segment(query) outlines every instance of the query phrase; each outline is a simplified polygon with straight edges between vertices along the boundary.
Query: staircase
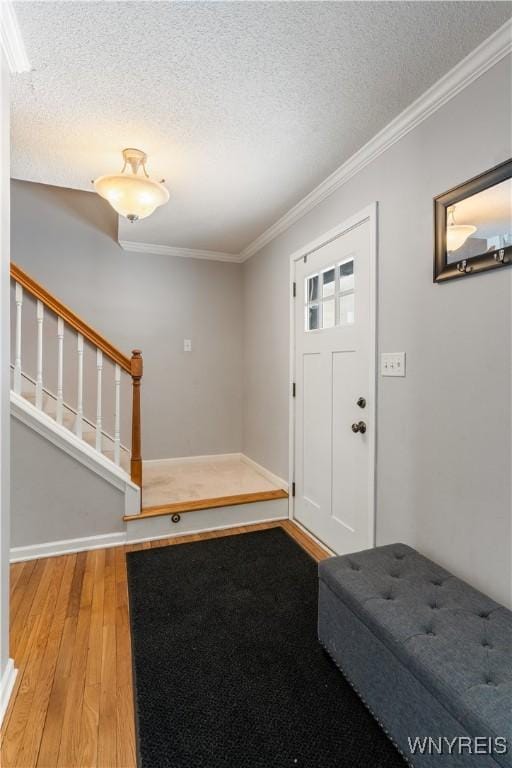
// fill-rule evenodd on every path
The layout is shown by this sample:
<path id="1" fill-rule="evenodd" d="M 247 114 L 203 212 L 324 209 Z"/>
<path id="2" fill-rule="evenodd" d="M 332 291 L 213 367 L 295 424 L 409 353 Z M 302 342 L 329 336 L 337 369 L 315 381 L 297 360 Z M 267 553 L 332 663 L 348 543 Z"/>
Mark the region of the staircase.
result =
<path id="1" fill-rule="evenodd" d="M 127 515 L 140 513 L 142 476 L 140 405 L 140 387 L 143 370 L 141 350 L 134 350 L 130 359 L 15 264 L 11 263 L 11 276 L 15 307 L 13 352 L 14 360 L 11 366 L 11 411 L 14 416 L 76 456 L 89 466 L 98 470 L 104 478 L 125 483 L 131 503 L 126 506 Z M 122 441 L 122 426 L 121 391 L 131 390 L 131 423 L 127 428 L 126 440 Z M 84 381 L 89 384 L 89 393 L 94 386 L 95 396 L 84 399 Z M 53 367 L 54 390 L 43 379 Z M 25 358 L 36 368 L 29 374 L 25 368 Z M 72 392 L 73 402 L 65 394 L 66 386 Z M 108 374 L 110 374 L 110 391 L 107 398 Z M 32 313 L 32 318 L 24 316 L 24 309 Z M 111 432 L 105 428 L 106 421 L 112 425 Z M 106 402 L 111 406 L 111 412 L 107 414 Z M 91 371 L 87 367 L 92 362 L 95 368 Z M 50 335 L 53 329 L 54 340 Z"/>
<path id="2" fill-rule="evenodd" d="M 11 398 L 11 416 L 22 424 L 16 424 L 17 451 L 13 463 L 17 482 L 13 484 L 11 555 L 13 561 L 225 528 L 283 519 L 288 516 L 288 495 L 279 478 L 262 479 L 263 488 L 204 498 L 194 498 L 151 505 L 151 478 L 155 466 L 147 468 L 149 506 L 142 508 L 143 465 L 141 453 L 141 385 L 143 362 L 140 350 L 134 349 L 130 358 L 125 355 L 18 266 L 11 262 L 12 329 Z M 155 462 L 164 465 L 178 460 L 169 459 Z M 107 496 L 103 480 L 111 484 Z M 50 443 L 59 450 L 52 453 Z M 188 461 L 196 461 L 202 457 L 191 457 Z"/>

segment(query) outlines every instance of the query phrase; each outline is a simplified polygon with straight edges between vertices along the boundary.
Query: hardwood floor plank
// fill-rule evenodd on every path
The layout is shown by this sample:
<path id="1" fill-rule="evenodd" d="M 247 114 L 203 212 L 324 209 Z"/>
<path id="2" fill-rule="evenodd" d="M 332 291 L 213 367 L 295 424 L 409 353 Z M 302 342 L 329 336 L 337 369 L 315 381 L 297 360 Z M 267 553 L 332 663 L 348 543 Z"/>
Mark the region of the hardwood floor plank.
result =
<path id="1" fill-rule="evenodd" d="M 53 684 L 55 671 L 62 635 L 62 631 L 65 619 L 67 600 L 73 572 L 73 558 L 65 558 L 59 558 L 60 562 L 56 567 L 62 569 L 62 577 L 54 596 L 54 603 L 55 609 L 51 623 L 50 630 L 44 656 L 42 671 L 38 680 L 29 715 L 27 728 L 26 728 L 17 763 L 22 766 L 36 766 L 50 696 Z M 49 597 L 51 606 L 53 597 L 50 593 Z"/>
<path id="2" fill-rule="evenodd" d="M 30 617 L 33 613 L 32 608 L 37 591 L 41 589 L 41 583 L 43 580 L 45 570 L 47 567 L 45 560 L 37 560 L 25 589 L 17 611 L 11 625 L 11 636 L 12 638 L 10 650 L 12 655 L 16 657 L 18 649 L 18 642 L 23 635 L 23 629 L 26 625 Z"/>
<path id="3" fill-rule="evenodd" d="M 91 618 L 89 642 L 89 649 L 87 661 L 86 680 L 87 685 L 99 684 L 101 680 L 102 638 L 105 582 L 104 584 L 105 562 L 105 550 L 95 550 L 94 584 L 91 608 Z"/>
<path id="4" fill-rule="evenodd" d="M 19 671 L 14 697 L 6 714 L 2 731 L 1 768 L 116 768 L 136 768 L 135 730 L 126 553 L 130 551 L 183 544 L 280 526 L 316 560 L 329 554 L 291 521 L 272 522 L 180 537 L 167 537 L 151 542 L 19 563 L 12 566 L 11 595 L 11 633 L 15 662 Z"/>
<path id="5" fill-rule="evenodd" d="M 86 553 L 86 558 L 80 598 L 80 608 L 91 606 L 92 602 L 93 589 L 94 585 L 94 576 L 96 557 L 96 550 L 92 550 Z"/>
<path id="6" fill-rule="evenodd" d="M 137 764 L 135 748 L 135 731 L 133 701 L 133 692 L 131 684 L 128 686 L 118 688 L 117 697 L 116 723 L 117 731 L 117 743 L 116 768 L 136 768 Z"/>
<path id="7" fill-rule="evenodd" d="M 69 618 L 65 617 L 54 675 L 53 683 L 49 699 L 37 763 L 38 768 L 55 768 L 59 752 L 65 708 L 66 695 L 74 643 L 76 632 L 76 617 Z M 76 554 L 68 556 L 69 579 L 60 609 L 66 615 L 77 558 Z"/>
<path id="8" fill-rule="evenodd" d="M 86 685 L 84 691 L 80 737 L 77 768 L 96 768 L 98 765 L 98 736 L 100 712 L 100 700 L 101 686 L 99 682 L 95 684 Z"/>
<path id="9" fill-rule="evenodd" d="M 67 768 L 78 765 L 79 759 L 80 732 L 86 674 L 91 614 L 91 604 L 80 608 L 81 596 L 81 587 L 83 583 L 83 576 L 85 568 L 85 559 L 78 556 L 68 607 L 68 620 L 75 617 L 69 615 L 71 611 L 78 610 L 75 638 L 68 683 L 62 728 L 62 735 L 57 763 L 58 768 Z M 78 582 L 80 586 L 80 590 L 76 587 Z M 74 577 L 79 572 L 78 579 Z"/>
<path id="10" fill-rule="evenodd" d="M 25 599 L 26 589 L 37 563 L 36 559 L 23 563 L 24 567 L 17 580 L 10 588 L 10 620 L 11 634 L 13 634 L 13 624 L 22 601 Z"/>
<path id="11" fill-rule="evenodd" d="M 103 656 L 100 697 L 100 716 L 98 738 L 98 763 L 102 768 L 116 766 L 117 740 L 117 726 L 116 703 L 117 694 L 116 687 L 116 666 L 115 662 L 116 650 L 116 629 L 114 624 L 108 624 L 103 627 Z"/>
<path id="12" fill-rule="evenodd" d="M 64 720 L 64 716 L 68 683 L 68 677 L 56 676 L 52 687 L 37 763 L 37 768 L 55 768 L 58 757 L 62 735 L 62 725 Z"/>
<path id="13" fill-rule="evenodd" d="M 100 695 L 100 716 L 98 736 L 98 766 L 115 766 L 117 746 L 116 701 L 117 694 L 116 683 L 117 676 L 116 621 L 116 589 L 115 552 L 111 549 L 106 552 L 104 583 L 105 582 L 103 629 L 102 638 L 102 657 Z"/>
<path id="14" fill-rule="evenodd" d="M 116 607 L 116 627 L 117 631 L 116 638 L 116 660 L 117 688 L 121 688 L 125 689 L 132 684 L 132 673 L 131 650 L 129 613 L 127 604 Z"/>
<path id="15" fill-rule="evenodd" d="M 10 582 L 9 589 L 10 587 L 10 594 L 13 595 L 18 581 L 24 569 L 26 562 L 19 562 L 11 565 L 9 574 Z"/>
<path id="16" fill-rule="evenodd" d="M 119 574 L 117 570 L 116 587 L 116 726 L 116 765 L 120 768 L 136 768 L 134 718 L 131 649 L 129 614 L 125 559 L 122 563 L 122 579 L 119 578 Z"/>
<path id="17" fill-rule="evenodd" d="M 7 768 L 18 765 L 18 755 L 22 747 L 24 736 L 28 727 L 30 740 L 32 705 L 38 686 L 40 675 L 45 676 L 43 663 L 53 618 L 53 612 L 61 583 L 65 564 L 61 560 L 55 568 L 45 567 L 39 584 L 35 592 L 27 620 L 31 624 L 26 661 L 18 671 L 21 678 L 16 700 L 16 708 L 11 716 L 6 737 L 2 745 L 2 767 Z M 29 764 L 19 761 L 20 765 Z M 31 749 L 29 743 L 26 749 Z"/>
<path id="18" fill-rule="evenodd" d="M 68 606 L 67 616 L 69 617 L 78 616 L 80 608 L 83 578 L 84 578 L 85 567 L 87 556 L 87 552 L 79 552 L 77 556 L 76 564 L 71 589 Z"/>

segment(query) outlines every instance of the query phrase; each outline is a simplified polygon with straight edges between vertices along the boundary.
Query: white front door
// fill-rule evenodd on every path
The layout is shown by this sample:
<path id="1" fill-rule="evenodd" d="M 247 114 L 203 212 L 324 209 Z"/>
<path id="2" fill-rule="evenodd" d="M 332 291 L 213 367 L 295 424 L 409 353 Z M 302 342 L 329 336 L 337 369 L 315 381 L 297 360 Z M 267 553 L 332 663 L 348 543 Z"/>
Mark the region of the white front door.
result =
<path id="1" fill-rule="evenodd" d="M 338 555 L 374 546 L 375 329 L 375 312 L 374 215 L 368 214 L 361 221 L 295 261 L 294 338 L 295 397 L 294 468 L 295 491 L 294 517 Z"/>

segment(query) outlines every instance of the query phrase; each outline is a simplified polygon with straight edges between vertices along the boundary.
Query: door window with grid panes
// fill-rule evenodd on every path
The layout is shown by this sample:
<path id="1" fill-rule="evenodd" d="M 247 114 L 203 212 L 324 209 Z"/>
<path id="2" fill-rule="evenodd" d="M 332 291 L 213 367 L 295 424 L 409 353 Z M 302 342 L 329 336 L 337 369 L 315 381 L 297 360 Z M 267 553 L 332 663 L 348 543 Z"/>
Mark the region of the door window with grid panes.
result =
<path id="1" fill-rule="evenodd" d="M 354 258 L 350 257 L 337 264 L 324 269 L 320 273 L 312 274 L 305 278 L 305 331 L 315 331 L 340 326 L 350 325 L 354 323 L 355 307 Z"/>

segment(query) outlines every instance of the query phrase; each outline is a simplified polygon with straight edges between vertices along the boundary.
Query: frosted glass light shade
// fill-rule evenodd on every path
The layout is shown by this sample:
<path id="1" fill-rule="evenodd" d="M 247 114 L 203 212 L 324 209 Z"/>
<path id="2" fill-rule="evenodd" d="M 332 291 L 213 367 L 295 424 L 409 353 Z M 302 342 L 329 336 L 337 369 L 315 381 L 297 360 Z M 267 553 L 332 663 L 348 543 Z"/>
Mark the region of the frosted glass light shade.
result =
<path id="1" fill-rule="evenodd" d="M 454 224 L 447 226 L 447 251 L 454 251 L 460 248 L 470 236 L 478 229 L 472 225 L 458 225 Z"/>
<path id="2" fill-rule="evenodd" d="M 153 213 L 156 208 L 166 203 L 169 199 L 169 191 L 160 183 L 145 177 L 129 173 L 122 173 L 114 175 L 106 175 L 95 180 L 94 185 L 96 191 L 109 202 L 116 212 L 133 222 L 147 217 Z"/>
<path id="3" fill-rule="evenodd" d="M 146 152 L 135 148 L 127 148 L 122 151 L 124 163 L 121 173 L 112 175 L 104 175 L 93 182 L 96 192 L 109 202 L 116 212 L 132 222 L 145 218 L 152 214 L 156 208 L 169 201 L 169 193 L 162 183 L 149 178 L 145 165 L 147 158 Z M 128 166 L 132 172 L 126 170 Z"/>
<path id="4" fill-rule="evenodd" d="M 471 235 L 476 231 L 477 227 L 470 225 L 460 225 L 456 224 L 454 215 L 455 213 L 455 205 L 448 207 L 447 214 L 446 241 L 446 250 L 452 252 L 460 248 Z"/>

